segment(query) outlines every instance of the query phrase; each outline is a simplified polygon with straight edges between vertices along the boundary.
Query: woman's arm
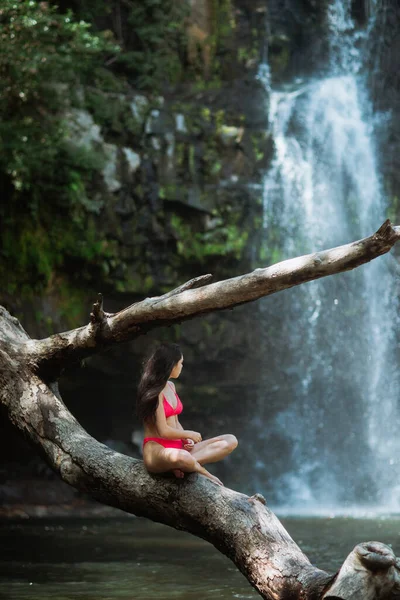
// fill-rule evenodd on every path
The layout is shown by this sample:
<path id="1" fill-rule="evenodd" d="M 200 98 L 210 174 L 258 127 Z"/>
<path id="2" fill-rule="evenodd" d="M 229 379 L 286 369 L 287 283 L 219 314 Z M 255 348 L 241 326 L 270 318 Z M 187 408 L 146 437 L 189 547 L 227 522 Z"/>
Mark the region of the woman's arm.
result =
<path id="1" fill-rule="evenodd" d="M 179 430 L 183 431 L 184 429 L 182 425 L 179 420 L 178 415 L 175 415 L 175 428 Z M 171 386 L 176 394 L 176 389 L 174 384 L 172 381 L 168 381 L 168 382 Z"/>
<path id="2" fill-rule="evenodd" d="M 198 442 L 202 440 L 200 433 L 189 430 L 184 430 L 178 421 L 179 429 L 178 426 L 172 427 L 168 424 L 165 415 L 163 404 L 163 396 L 160 392 L 158 406 L 156 410 L 155 417 L 155 422 L 157 430 L 159 434 L 162 438 L 174 440 L 186 438 L 191 439 L 195 442 Z"/>
<path id="3" fill-rule="evenodd" d="M 194 447 L 195 443 L 192 439 L 186 438 L 182 438 L 184 445 L 184 449 L 191 451 Z M 176 424 L 176 428 L 182 431 L 182 436 L 183 434 L 184 430 L 177 416 L 175 416 Z"/>

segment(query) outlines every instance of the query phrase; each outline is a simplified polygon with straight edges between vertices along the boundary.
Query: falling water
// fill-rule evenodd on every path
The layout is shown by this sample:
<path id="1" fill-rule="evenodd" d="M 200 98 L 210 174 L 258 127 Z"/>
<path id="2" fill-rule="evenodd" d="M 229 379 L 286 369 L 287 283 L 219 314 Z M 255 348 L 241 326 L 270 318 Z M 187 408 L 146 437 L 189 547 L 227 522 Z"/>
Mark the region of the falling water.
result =
<path id="1" fill-rule="evenodd" d="M 262 303 L 265 355 L 269 358 L 264 372 L 258 409 L 260 418 L 252 424 L 257 432 L 258 461 L 256 465 L 257 484 L 281 510 L 300 512 L 342 511 L 361 506 L 380 511 L 400 511 L 400 451 L 398 391 L 398 375 L 395 364 L 397 309 L 394 290 L 393 259 L 387 254 L 354 271 L 297 287 L 266 300 Z M 290 92 L 272 91 L 269 116 L 275 142 L 275 157 L 264 183 L 264 217 L 266 252 L 273 261 L 332 247 L 373 234 L 386 218 L 386 208 L 376 161 L 369 107 L 359 70 L 364 32 L 356 29 L 350 14 L 350 0 L 334 0 L 328 10 L 330 30 L 330 76 L 303 84 Z"/>

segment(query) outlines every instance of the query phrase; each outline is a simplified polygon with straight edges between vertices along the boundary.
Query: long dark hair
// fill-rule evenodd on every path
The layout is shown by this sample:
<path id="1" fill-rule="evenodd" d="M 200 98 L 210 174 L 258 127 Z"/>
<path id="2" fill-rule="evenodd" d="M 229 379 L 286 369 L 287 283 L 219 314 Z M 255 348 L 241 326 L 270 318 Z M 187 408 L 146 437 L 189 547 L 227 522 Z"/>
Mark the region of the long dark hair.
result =
<path id="1" fill-rule="evenodd" d="M 174 343 L 164 343 L 159 345 L 147 360 L 144 365 L 142 375 L 138 386 L 137 403 L 137 415 L 143 421 L 154 422 L 155 414 L 158 404 L 158 398 L 161 391 L 163 390 L 174 367 L 182 357 L 182 353 L 178 345 Z"/>

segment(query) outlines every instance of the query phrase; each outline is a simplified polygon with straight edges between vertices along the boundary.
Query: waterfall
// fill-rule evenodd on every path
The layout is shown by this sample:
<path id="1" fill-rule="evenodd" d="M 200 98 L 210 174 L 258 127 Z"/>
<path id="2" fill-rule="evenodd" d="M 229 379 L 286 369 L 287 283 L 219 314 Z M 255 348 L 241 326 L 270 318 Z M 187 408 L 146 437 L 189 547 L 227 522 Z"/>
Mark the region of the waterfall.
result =
<path id="1" fill-rule="evenodd" d="M 344 512 L 361 506 L 372 511 L 400 511 L 400 409 L 398 400 L 399 378 L 396 365 L 398 312 L 394 282 L 394 259 L 388 254 L 354 271 L 309 283 L 264 300 L 261 307 L 264 351 L 267 357 L 257 407 L 257 416 L 251 424 L 257 450 L 256 485 L 281 512 Z M 288 91 L 271 90 L 269 119 L 275 142 L 275 157 L 264 181 L 264 204 L 265 254 L 272 262 L 335 246 L 373 234 L 386 218 L 386 202 L 382 190 L 375 152 L 371 114 L 360 70 L 363 42 L 369 31 L 357 29 L 351 18 L 351 0 L 333 0 L 329 6 L 330 54 L 329 73 L 322 79 L 313 79 Z"/>

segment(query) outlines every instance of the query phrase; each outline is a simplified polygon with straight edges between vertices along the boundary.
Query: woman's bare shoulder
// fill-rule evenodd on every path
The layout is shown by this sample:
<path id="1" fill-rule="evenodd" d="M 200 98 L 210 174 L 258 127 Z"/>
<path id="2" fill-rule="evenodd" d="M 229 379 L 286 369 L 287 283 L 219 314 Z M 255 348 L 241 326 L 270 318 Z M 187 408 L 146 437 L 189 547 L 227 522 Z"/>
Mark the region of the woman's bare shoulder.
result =
<path id="1" fill-rule="evenodd" d="M 168 388 L 167 384 L 160 392 L 158 396 L 159 400 L 161 400 L 162 401 L 165 396 L 166 389 Z"/>
<path id="2" fill-rule="evenodd" d="M 168 380 L 168 382 L 172 387 L 175 391 L 175 385 L 172 381 Z"/>

